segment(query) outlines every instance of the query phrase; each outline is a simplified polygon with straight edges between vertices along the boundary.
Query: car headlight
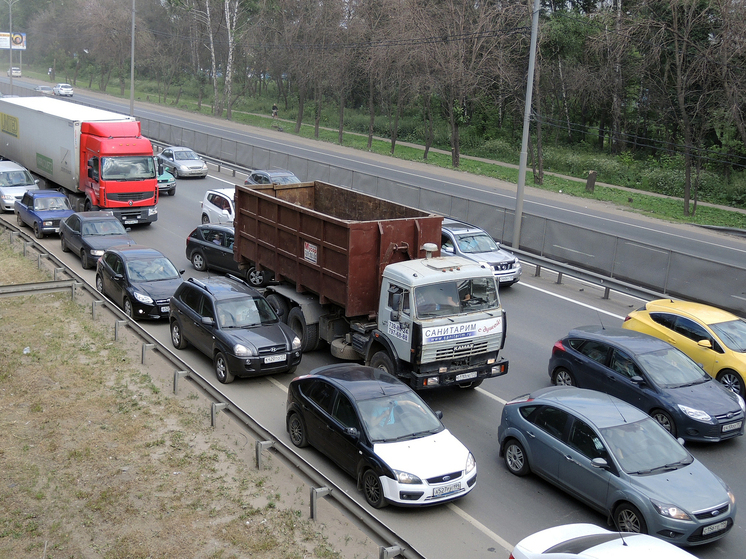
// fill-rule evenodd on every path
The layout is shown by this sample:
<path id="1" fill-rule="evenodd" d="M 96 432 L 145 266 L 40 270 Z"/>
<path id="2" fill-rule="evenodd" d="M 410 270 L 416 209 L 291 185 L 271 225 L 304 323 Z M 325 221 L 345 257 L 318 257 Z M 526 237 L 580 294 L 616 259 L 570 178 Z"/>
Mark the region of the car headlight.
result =
<path id="1" fill-rule="evenodd" d="M 710 415 L 705 412 L 701 410 L 678 404 L 679 409 L 689 417 L 697 421 L 706 422 L 711 422 L 712 420 Z"/>
<path id="2" fill-rule="evenodd" d="M 249 357 L 254 355 L 253 349 L 242 344 L 235 344 L 233 347 L 233 352 L 235 356 L 242 357 Z"/>
<path id="3" fill-rule="evenodd" d="M 743 413 L 746 413 L 746 404 L 741 396 L 736 394 L 736 397 L 740 407 Z"/>
<path id="4" fill-rule="evenodd" d="M 465 469 L 465 473 L 467 474 L 474 470 L 476 467 L 476 462 L 474 457 L 472 453 L 469 452 L 468 456 L 467 457 Z"/>
<path id="5" fill-rule="evenodd" d="M 662 516 L 679 520 L 684 520 L 689 521 L 693 519 L 684 511 L 678 507 L 674 505 L 661 503 L 651 500 L 651 502 L 658 513 Z"/>
<path id="6" fill-rule="evenodd" d="M 43 221 L 43 226 L 45 227 L 49 227 L 53 226 L 53 221 L 49 220 L 47 221 Z"/>
<path id="7" fill-rule="evenodd" d="M 134 291 L 133 294 L 134 298 L 138 301 L 144 304 L 153 304 L 154 300 L 150 297 L 137 291 Z"/>
<path id="8" fill-rule="evenodd" d="M 2 194 L 2 199 L 6 201 L 15 201 L 15 196 L 11 194 Z"/>
<path id="9" fill-rule="evenodd" d="M 105 251 L 103 250 L 97 250 L 91 249 L 90 252 L 92 256 L 101 256 L 103 255 Z M 148 299 L 150 299 L 149 297 Z"/>
<path id="10" fill-rule="evenodd" d="M 395 475 L 398 482 L 404 484 L 423 484 L 420 478 L 414 475 L 407 472 L 402 471 L 394 470 Z"/>
<path id="11" fill-rule="evenodd" d="M 299 337 L 295 336 L 292 341 L 291 344 L 292 350 L 299 350 L 301 347 L 301 341 Z"/>

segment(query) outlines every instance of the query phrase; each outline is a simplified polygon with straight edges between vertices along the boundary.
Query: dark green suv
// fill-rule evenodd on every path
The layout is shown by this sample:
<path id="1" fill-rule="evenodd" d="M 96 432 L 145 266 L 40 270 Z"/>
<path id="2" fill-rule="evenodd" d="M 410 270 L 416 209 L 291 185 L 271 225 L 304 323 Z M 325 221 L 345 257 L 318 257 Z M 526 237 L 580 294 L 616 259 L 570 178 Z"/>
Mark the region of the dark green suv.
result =
<path id="1" fill-rule="evenodd" d="M 170 301 L 169 321 L 172 344 L 181 350 L 191 344 L 213 360 L 217 377 L 221 383 L 230 383 L 237 377 L 248 377 L 278 373 L 294 373 L 302 358 L 301 342 L 293 330 L 280 320 L 274 310 L 261 293 L 236 276 L 230 275 L 199 280 L 192 277 L 181 284 Z"/>

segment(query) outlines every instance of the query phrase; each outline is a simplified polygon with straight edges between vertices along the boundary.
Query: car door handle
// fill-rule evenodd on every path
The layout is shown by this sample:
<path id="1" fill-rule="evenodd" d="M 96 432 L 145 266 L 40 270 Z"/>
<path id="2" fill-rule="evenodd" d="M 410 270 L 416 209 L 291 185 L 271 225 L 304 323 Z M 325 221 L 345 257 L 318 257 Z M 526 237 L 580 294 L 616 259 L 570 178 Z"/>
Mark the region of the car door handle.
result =
<path id="1" fill-rule="evenodd" d="M 535 436 L 533 432 L 532 431 L 528 431 L 526 432 L 529 437 L 534 438 L 535 438 Z"/>
<path id="2" fill-rule="evenodd" d="M 569 462 L 573 463 L 577 462 L 569 455 L 565 455 L 565 459 Z"/>

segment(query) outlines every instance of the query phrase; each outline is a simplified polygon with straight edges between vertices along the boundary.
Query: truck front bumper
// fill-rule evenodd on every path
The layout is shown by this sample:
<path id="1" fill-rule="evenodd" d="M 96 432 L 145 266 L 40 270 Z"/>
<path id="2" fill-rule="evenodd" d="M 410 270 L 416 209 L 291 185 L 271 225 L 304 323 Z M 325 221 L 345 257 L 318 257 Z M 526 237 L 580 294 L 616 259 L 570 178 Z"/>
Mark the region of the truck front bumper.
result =
<path id="1" fill-rule="evenodd" d="M 100 208 L 103 210 L 107 210 L 112 211 L 115 216 L 120 220 L 123 225 L 133 225 L 151 223 L 157 221 L 158 214 L 156 205 L 151 207 L 110 208 Z"/>
<path id="2" fill-rule="evenodd" d="M 449 365 L 445 363 L 431 363 L 421 366 L 420 370 L 415 372 L 410 385 L 417 390 L 450 386 L 461 386 L 468 387 L 485 379 L 505 375 L 508 371 L 509 361 L 501 358 L 492 363 L 464 367 Z"/>

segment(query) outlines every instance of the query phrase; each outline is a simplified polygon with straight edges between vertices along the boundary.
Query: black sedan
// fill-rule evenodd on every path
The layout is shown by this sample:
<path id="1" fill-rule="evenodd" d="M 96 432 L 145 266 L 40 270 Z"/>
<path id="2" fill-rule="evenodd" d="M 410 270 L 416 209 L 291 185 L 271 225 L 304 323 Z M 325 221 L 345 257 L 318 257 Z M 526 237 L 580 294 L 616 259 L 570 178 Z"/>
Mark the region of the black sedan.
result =
<path id="1" fill-rule="evenodd" d="M 409 387 L 381 369 L 354 364 L 343 363 L 319 368 L 291 381 L 288 390 L 286 414 L 286 426 L 293 444 L 301 448 L 310 444 L 333 460 L 338 466 L 357 479 L 357 487 L 361 488 L 368 503 L 376 509 L 391 503 L 407 506 L 437 504 L 463 497 L 475 487 L 477 475 L 476 461 L 470 451 L 444 427 L 440 420 L 443 414 L 433 412 L 423 400 Z"/>
<path id="2" fill-rule="evenodd" d="M 244 276 L 253 287 L 264 287 L 274 275 L 268 271 L 259 271 L 253 266 L 245 270 L 240 270 L 233 254 L 234 230 L 232 226 L 207 223 L 198 227 L 191 232 L 186 241 L 186 256 L 198 271 L 204 271 L 212 269 L 227 273 L 232 273 Z"/>
<path id="3" fill-rule="evenodd" d="M 178 271 L 168 258 L 157 250 L 139 245 L 125 245 L 108 248 L 98 262 L 96 270 L 96 288 L 122 308 L 127 315 L 135 319 L 145 318 L 156 319 L 168 317 L 169 311 L 169 300 L 183 280 L 181 276 L 185 270 Z"/>
<path id="4" fill-rule="evenodd" d="M 111 212 L 99 211 L 73 213 L 61 222 L 59 231 L 61 248 L 64 252 L 72 252 L 79 255 L 83 269 L 87 269 L 93 267 L 98 259 L 102 256 L 107 248 L 119 245 L 132 245 L 137 244 L 121 223 Z"/>
<path id="5" fill-rule="evenodd" d="M 714 442 L 742 435 L 744 431 L 744 400 L 715 381 L 684 353 L 665 342 L 646 334 L 619 328 L 605 329 L 599 326 L 587 326 L 574 329 L 554 345 L 548 368 L 552 384 L 577 386 L 611 394 L 639 408 L 650 415 L 675 436 L 694 441 Z"/>

